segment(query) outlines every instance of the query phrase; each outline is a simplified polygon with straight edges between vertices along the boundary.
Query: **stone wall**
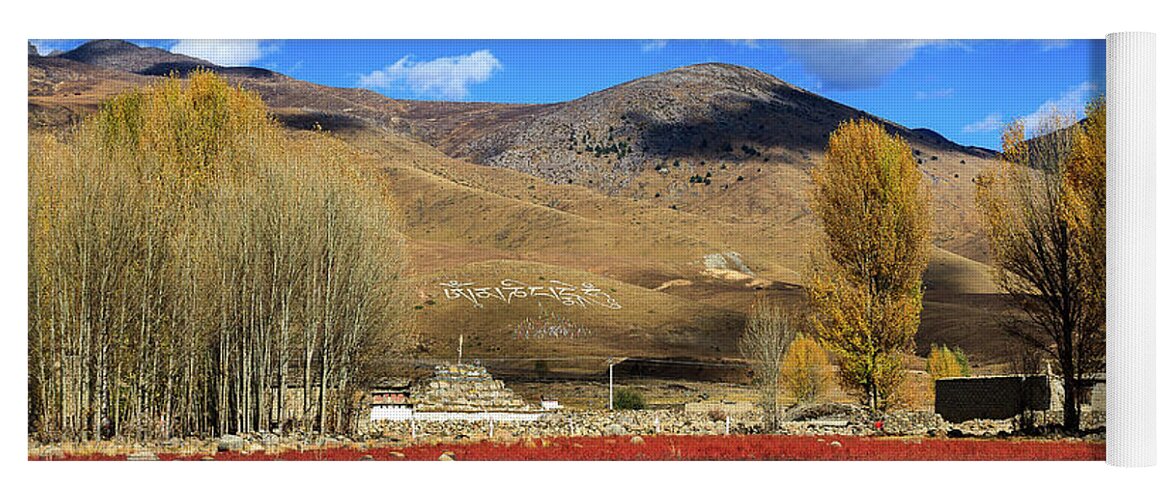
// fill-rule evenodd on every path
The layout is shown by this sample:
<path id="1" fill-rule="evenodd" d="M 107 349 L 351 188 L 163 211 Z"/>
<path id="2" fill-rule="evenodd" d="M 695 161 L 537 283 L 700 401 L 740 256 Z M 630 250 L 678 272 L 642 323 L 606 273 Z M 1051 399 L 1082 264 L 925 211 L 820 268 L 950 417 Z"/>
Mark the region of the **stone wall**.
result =
<path id="1" fill-rule="evenodd" d="M 666 410 L 571 411 L 545 414 L 540 420 L 531 422 L 487 421 L 373 421 L 364 432 L 374 437 L 396 439 L 473 439 L 527 437 L 679 434 L 694 435 L 750 434 L 762 432 L 760 411 L 726 415 L 726 419 L 717 419 L 705 414 L 672 409 Z M 833 415 L 815 419 L 782 422 L 779 432 L 783 434 L 868 436 L 872 435 L 945 436 L 953 427 L 931 412 L 896 411 L 882 417 L 882 425 L 876 425 L 876 419 L 860 417 L 865 413 L 858 411 L 849 416 Z M 985 422 L 965 428 L 965 433 L 993 435 L 1003 430 L 1012 431 L 1013 421 L 999 422 Z"/>
<path id="2" fill-rule="evenodd" d="M 1099 412 L 1105 412 L 1107 406 L 1106 397 L 1106 382 L 1095 383 L 1090 390 L 1090 395 L 1088 403 L 1092 411 Z"/>
<path id="3" fill-rule="evenodd" d="M 756 407 L 753 403 L 745 402 L 702 401 L 698 402 L 687 403 L 683 406 L 686 412 L 701 413 L 705 414 L 714 412 L 732 415 L 740 415 L 749 413 L 754 411 Z"/>
<path id="4" fill-rule="evenodd" d="M 1053 409 L 1055 399 L 1048 376 L 1010 376 L 951 378 L 938 379 L 935 383 L 935 412 L 949 422 L 956 423 L 977 419 L 994 420 L 1010 419 L 1026 411 L 1043 411 Z"/>
<path id="5" fill-rule="evenodd" d="M 725 420 L 714 421 L 706 416 L 674 410 L 623 410 L 611 412 L 601 410 L 547 413 L 540 420 L 528 422 L 478 420 L 474 421 L 382 421 L 372 422 L 367 432 L 377 437 L 429 439 L 436 438 L 442 439 L 461 438 L 481 439 L 489 438 L 618 435 L 637 434 L 679 434 L 716 435 L 725 433 Z M 733 433 L 746 433 L 758 428 L 759 417 L 731 419 L 728 430 Z"/>

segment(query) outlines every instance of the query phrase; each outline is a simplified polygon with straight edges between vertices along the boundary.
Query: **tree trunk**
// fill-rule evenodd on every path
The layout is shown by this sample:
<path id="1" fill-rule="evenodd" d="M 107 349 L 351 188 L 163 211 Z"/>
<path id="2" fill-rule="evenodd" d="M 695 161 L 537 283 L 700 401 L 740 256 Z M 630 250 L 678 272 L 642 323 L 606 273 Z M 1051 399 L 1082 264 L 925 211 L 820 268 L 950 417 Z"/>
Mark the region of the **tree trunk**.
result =
<path id="1" fill-rule="evenodd" d="M 1070 370 L 1063 373 L 1063 386 L 1065 394 L 1063 405 L 1063 429 L 1068 433 L 1077 433 L 1080 429 L 1080 406 L 1077 379 L 1076 375 Z"/>

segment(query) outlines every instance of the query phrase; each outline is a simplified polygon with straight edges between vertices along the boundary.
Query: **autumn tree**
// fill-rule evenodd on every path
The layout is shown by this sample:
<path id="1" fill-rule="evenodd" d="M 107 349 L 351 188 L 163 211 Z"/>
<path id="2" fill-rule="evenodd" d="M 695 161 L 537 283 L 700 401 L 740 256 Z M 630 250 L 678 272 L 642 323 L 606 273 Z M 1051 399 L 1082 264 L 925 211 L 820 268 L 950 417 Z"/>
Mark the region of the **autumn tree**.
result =
<path id="1" fill-rule="evenodd" d="M 801 334 L 791 344 L 782 362 L 780 376 L 781 385 L 787 394 L 796 399 L 798 403 L 813 403 L 827 390 L 830 376 L 829 363 L 828 357 L 816 340 L 809 336 Z"/>
<path id="2" fill-rule="evenodd" d="M 759 405 L 764 415 L 763 424 L 766 432 L 778 429 L 783 412 L 779 398 L 781 364 L 789 347 L 798 334 L 796 321 L 790 312 L 781 304 L 775 300 L 761 296 L 756 299 L 750 308 L 745 329 L 739 344 L 741 352 L 752 364 L 754 384 Z"/>
<path id="3" fill-rule="evenodd" d="M 931 349 L 926 362 L 926 369 L 929 375 L 935 380 L 942 378 L 959 377 L 967 377 L 971 375 L 971 369 L 966 356 L 959 348 L 953 349 L 946 346 L 940 346 L 932 345 Z"/>
<path id="4" fill-rule="evenodd" d="M 1095 347 L 1083 350 L 1087 358 L 1100 356 L 1103 360 L 1093 368 L 1104 369 L 1104 345 L 1106 318 L 1106 148 L 1106 101 L 1100 97 L 1087 105 L 1086 116 L 1073 131 L 1072 150 L 1062 176 L 1065 211 L 1070 223 L 1075 263 L 1083 279 L 1085 318 L 1083 323 L 1091 333 L 1086 337 Z"/>
<path id="5" fill-rule="evenodd" d="M 1066 396 L 1063 405 L 1063 426 L 1072 432 L 1080 428 L 1080 383 L 1086 376 L 1103 371 L 1105 360 L 1105 104 L 1099 99 L 1088 105 L 1086 121 L 1080 123 L 1054 112 L 1034 130 L 1027 131 L 1023 122 L 1010 125 L 1003 134 L 1003 159 L 981 176 L 978 190 L 979 200 L 1001 287 L 1022 314 L 1004 320 L 1005 331 L 1056 360 Z"/>
<path id="6" fill-rule="evenodd" d="M 813 171 L 812 207 L 824 230 L 823 247 L 815 252 L 807 290 L 814 313 L 812 319 L 815 332 L 822 344 L 834 354 L 842 387 L 856 392 L 873 411 L 887 408 L 904 377 L 903 357 L 912 350 L 922 307 L 922 275 L 927 265 L 929 229 L 928 196 L 910 148 L 904 140 L 887 133 L 881 124 L 865 120 L 843 122 L 830 137 L 825 158 Z"/>
<path id="7" fill-rule="evenodd" d="M 362 387 L 372 353 L 390 352 L 401 332 L 401 277 L 404 255 L 392 204 L 377 182 L 355 167 L 357 157 L 336 140 L 309 132 L 292 139 L 269 116 L 258 94 L 232 87 L 213 73 L 198 71 L 185 80 L 175 78 L 113 98 L 96 115 L 59 139 L 41 134 L 29 138 L 29 418 L 35 432 L 48 439 L 111 437 L 157 438 L 178 435 L 206 435 L 267 430 L 292 421 L 309 431 L 346 432 L 353 429 L 356 391 Z M 298 373 L 302 399 L 296 416 L 290 412 L 286 390 Z"/>

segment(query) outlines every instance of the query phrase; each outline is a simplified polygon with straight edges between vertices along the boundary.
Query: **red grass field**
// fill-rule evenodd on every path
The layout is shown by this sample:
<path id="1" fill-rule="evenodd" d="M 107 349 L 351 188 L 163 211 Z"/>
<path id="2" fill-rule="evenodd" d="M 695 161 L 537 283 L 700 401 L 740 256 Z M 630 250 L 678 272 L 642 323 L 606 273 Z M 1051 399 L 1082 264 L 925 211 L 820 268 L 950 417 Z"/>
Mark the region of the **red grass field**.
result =
<path id="1" fill-rule="evenodd" d="M 375 460 L 436 460 L 445 452 L 452 454 L 455 460 L 652 460 L 987 460 L 991 461 L 1070 460 L 1100 461 L 1105 459 L 1105 443 L 1100 441 L 1014 440 L 871 438 L 843 436 L 802 436 L 744 435 L 740 436 L 645 436 L 641 444 L 632 443 L 630 437 L 574 437 L 534 439 L 510 443 L 485 442 L 377 448 L 373 449 L 336 448 L 307 451 L 287 451 L 276 454 L 224 452 L 215 454 L 214 460 L 245 461 L 272 460 L 360 460 L 367 456 Z M 65 460 L 123 460 L 125 456 L 103 455 L 65 455 Z M 205 455 L 159 454 L 160 460 L 201 460 Z"/>

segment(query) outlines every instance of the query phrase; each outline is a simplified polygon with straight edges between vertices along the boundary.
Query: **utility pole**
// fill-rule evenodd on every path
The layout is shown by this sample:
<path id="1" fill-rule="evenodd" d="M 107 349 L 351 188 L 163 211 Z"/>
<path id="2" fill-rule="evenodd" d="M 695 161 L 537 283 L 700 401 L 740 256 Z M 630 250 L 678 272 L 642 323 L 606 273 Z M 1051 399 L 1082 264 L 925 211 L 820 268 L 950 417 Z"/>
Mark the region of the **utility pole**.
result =
<path id="1" fill-rule="evenodd" d="M 609 374 L 609 401 L 608 408 L 611 412 L 614 409 L 613 404 L 613 372 L 614 360 L 612 357 L 607 359 Z"/>
<path id="2" fill-rule="evenodd" d="M 459 341 L 457 355 L 457 365 L 462 365 L 462 357 L 463 337 L 462 333 L 459 337 Z"/>

